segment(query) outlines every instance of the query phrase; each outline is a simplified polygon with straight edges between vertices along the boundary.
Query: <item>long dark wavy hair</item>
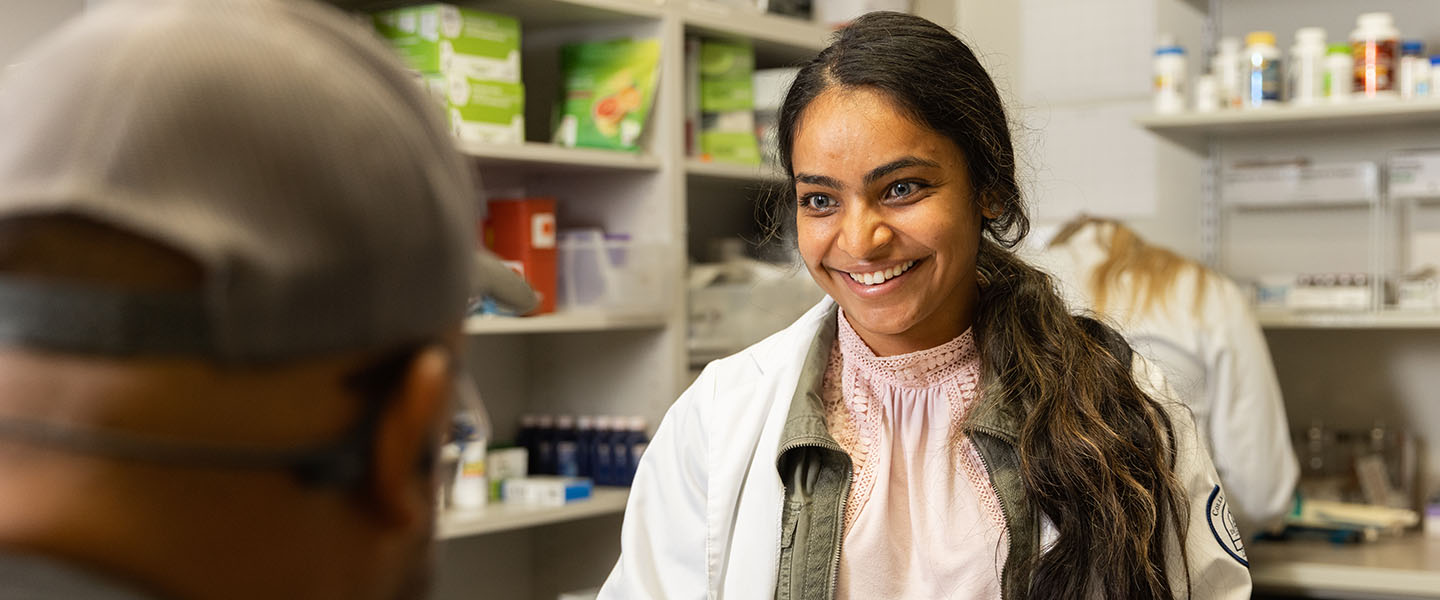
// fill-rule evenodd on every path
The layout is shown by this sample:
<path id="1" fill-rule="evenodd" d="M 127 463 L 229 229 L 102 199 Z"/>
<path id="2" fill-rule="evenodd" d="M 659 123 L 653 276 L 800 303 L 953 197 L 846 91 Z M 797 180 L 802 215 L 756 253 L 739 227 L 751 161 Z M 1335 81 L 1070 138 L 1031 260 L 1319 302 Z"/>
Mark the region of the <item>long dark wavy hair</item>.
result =
<path id="1" fill-rule="evenodd" d="M 997 217 L 982 220 L 977 267 L 984 281 L 973 327 L 985 373 L 996 378 L 1007 398 L 986 397 L 985 402 L 1018 402 L 1025 414 L 1018 449 L 1027 500 L 1052 520 L 1059 533 L 1056 542 L 1028 564 L 1006 565 L 1027 586 L 1029 598 L 1173 598 L 1172 575 L 1190 588 L 1185 554 L 1186 496 L 1174 472 L 1174 441 L 1171 423 L 1161 406 L 1134 381 L 1128 346 L 1115 347 L 1113 335 L 1095 322 L 1071 316 L 1049 277 L 1018 258 L 1011 250 L 1028 233 L 1029 222 L 1015 175 L 1016 163 L 1006 114 L 995 85 L 972 51 L 951 32 L 920 17 L 881 11 L 861 17 L 840 32 L 834 42 L 800 70 L 782 105 L 779 121 L 779 160 L 793 181 L 792 155 L 797 127 L 807 107 L 825 90 L 867 88 L 884 94 L 909 117 L 954 141 L 964 153 L 976 200 Z M 785 219 L 797 207 L 791 192 L 777 195 L 786 208 L 775 213 Z M 1183 579 L 1167 565 L 1167 549 L 1179 552 Z"/>

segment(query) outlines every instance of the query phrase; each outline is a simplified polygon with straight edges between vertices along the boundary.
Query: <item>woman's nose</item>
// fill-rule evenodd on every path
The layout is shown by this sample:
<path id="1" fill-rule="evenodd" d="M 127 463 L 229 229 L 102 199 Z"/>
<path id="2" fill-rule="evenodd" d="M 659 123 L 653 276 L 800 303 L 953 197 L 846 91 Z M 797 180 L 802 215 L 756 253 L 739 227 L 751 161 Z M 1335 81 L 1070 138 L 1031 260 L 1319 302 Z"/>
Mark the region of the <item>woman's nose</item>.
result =
<path id="1" fill-rule="evenodd" d="M 885 248 L 894 238 L 894 231 L 884 219 L 884 215 L 870 207 L 862 205 L 859 210 L 847 211 L 840 242 L 840 249 L 852 257 L 863 259 L 872 257 Z"/>

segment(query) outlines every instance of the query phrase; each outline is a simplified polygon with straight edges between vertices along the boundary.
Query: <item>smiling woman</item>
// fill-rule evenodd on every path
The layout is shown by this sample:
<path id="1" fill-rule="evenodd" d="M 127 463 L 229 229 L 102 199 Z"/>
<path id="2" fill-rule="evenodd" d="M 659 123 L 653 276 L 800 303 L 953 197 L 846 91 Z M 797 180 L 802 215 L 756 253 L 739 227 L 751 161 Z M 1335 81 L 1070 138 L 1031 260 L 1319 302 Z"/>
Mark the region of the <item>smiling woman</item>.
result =
<path id="1" fill-rule="evenodd" d="M 643 459 L 628 506 L 620 559 L 601 598 L 677 597 L 746 598 L 1248 598 L 1249 581 L 1239 540 L 1218 536 L 1229 518 L 1216 473 L 1189 419 L 1118 334 L 1094 320 L 1070 315 L 1048 277 L 1009 251 L 1028 231 L 1005 114 L 993 83 L 967 45 L 934 23 L 899 13 L 872 13 L 858 19 L 798 74 L 779 113 L 780 158 L 792 185 L 782 204 L 807 271 L 830 296 L 790 327 L 735 356 L 713 362 L 670 411 Z"/>

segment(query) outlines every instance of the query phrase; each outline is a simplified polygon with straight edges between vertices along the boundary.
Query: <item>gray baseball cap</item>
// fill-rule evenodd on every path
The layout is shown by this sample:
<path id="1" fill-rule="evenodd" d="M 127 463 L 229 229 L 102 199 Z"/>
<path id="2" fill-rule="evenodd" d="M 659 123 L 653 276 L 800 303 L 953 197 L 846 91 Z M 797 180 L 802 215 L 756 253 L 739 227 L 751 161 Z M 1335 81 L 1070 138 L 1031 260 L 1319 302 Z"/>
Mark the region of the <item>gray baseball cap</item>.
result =
<path id="1" fill-rule="evenodd" d="M 478 188 L 465 161 L 454 149 L 437 107 L 373 33 L 336 9 L 303 0 L 113 0 L 81 16 L 29 51 L 0 81 L 0 221 L 54 215 L 88 220 L 165 245 L 196 261 L 205 270 L 203 288 L 192 294 L 150 293 L 0 275 L 0 343 L 104 355 L 188 355 L 241 363 L 280 361 L 356 349 L 375 349 L 430 340 L 456 326 L 473 295 L 490 294 L 524 312 L 535 300 L 524 283 L 475 245 Z"/>

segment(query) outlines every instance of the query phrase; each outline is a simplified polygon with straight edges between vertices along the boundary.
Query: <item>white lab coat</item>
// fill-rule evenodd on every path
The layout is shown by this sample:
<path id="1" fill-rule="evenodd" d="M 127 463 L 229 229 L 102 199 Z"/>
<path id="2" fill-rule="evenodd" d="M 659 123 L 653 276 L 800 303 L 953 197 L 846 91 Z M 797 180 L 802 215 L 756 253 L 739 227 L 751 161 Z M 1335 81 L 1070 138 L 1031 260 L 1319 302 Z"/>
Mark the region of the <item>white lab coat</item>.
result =
<path id="1" fill-rule="evenodd" d="M 1128 289 L 1109 292 L 1104 318 L 1123 333 L 1139 353 L 1158 366 L 1177 395 L 1193 412 L 1244 532 L 1252 534 L 1279 521 L 1290 510 L 1298 472 L 1281 393 L 1266 342 L 1246 296 L 1235 283 L 1221 276 L 1211 276 L 1197 313 L 1194 309 L 1196 274 L 1192 271 L 1181 273 L 1162 304 L 1143 312 L 1130 304 Z M 1077 310 L 1093 310 L 1094 304 L 1089 285 L 1094 270 L 1105 260 L 1110 224 L 1090 224 L 1069 239 L 1032 260 L 1055 276 L 1068 303 Z"/>
<path id="2" fill-rule="evenodd" d="M 784 490 L 776 465 L 779 439 L 808 349 L 833 303 L 828 297 L 789 327 L 735 355 L 711 363 L 669 410 L 640 463 L 623 522 L 621 556 L 599 595 L 602 600 L 679 599 L 762 599 L 774 597 L 781 536 L 780 527 Z M 1177 434 L 1178 477 L 1190 493 L 1189 568 L 1195 599 L 1249 599 L 1250 582 L 1243 549 L 1225 522 L 1225 504 L 1215 473 L 1184 410 L 1172 412 Z M 1151 385 L 1164 385 L 1155 378 L 1147 378 Z"/>

